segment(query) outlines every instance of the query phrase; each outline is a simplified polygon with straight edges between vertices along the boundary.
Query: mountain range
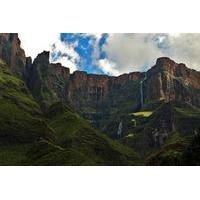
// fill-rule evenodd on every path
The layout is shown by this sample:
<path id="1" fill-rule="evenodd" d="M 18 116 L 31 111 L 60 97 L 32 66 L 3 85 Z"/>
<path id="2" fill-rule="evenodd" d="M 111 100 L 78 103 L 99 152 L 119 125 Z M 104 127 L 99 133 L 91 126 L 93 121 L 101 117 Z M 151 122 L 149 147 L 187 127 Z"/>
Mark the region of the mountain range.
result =
<path id="1" fill-rule="evenodd" d="M 58 63 L 49 63 L 50 52 L 46 51 L 41 52 L 33 61 L 31 57 L 26 57 L 25 52 L 21 47 L 21 43 L 16 33 L 0 33 L 0 40 L 0 165 L 200 165 L 200 72 L 189 68 L 183 63 L 177 63 L 169 58 L 165 57 L 158 58 L 154 66 L 150 67 L 147 72 L 133 72 L 116 76 L 89 74 L 83 71 L 76 71 L 70 74 L 70 69 Z"/>

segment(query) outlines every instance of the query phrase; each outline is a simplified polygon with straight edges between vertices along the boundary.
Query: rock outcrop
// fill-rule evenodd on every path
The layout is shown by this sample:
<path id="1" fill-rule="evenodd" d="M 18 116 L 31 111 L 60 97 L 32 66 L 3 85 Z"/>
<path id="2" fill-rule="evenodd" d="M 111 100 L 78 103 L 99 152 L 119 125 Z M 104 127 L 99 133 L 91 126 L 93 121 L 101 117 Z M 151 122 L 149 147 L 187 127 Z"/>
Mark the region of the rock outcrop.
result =
<path id="1" fill-rule="evenodd" d="M 162 58 L 158 58 L 156 64 L 147 72 L 146 93 L 146 103 L 156 100 L 163 100 L 167 102 L 171 100 L 176 100 L 192 104 L 200 107 L 200 73 L 194 70 L 187 68 L 184 63 L 178 64 L 168 58 L 164 57 Z"/>
<path id="2" fill-rule="evenodd" d="M 124 74 L 117 77 L 104 75 L 87 74 L 86 72 L 76 71 L 74 73 L 70 74 L 69 68 L 67 68 L 58 63 L 54 64 L 49 62 L 49 52 L 45 51 L 39 54 L 32 63 L 31 57 L 26 57 L 24 51 L 20 46 L 20 41 L 17 34 L 0 34 L 0 58 L 4 60 L 11 68 L 13 72 L 25 80 L 34 97 L 42 104 L 48 106 L 58 101 L 69 104 L 91 121 L 98 121 L 98 119 L 107 120 L 105 116 L 109 116 L 112 113 L 127 113 L 135 111 L 141 108 L 141 90 L 144 107 L 149 105 L 153 102 L 160 101 L 168 102 L 172 100 L 176 100 L 188 103 L 192 105 L 200 107 L 200 72 L 187 68 L 184 63 L 178 64 L 166 57 L 158 58 L 155 66 L 151 67 L 146 73 L 134 72 L 128 74 Z"/>
<path id="3" fill-rule="evenodd" d="M 70 75 L 69 84 L 67 88 L 68 96 L 69 101 L 75 106 L 82 110 L 82 106 L 86 108 L 90 107 L 94 109 L 97 108 L 102 108 L 102 106 L 107 107 L 114 107 L 118 106 L 126 101 L 132 100 L 133 102 L 137 100 L 136 93 L 138 93 L 137 88 L 134 89 L 134 84 L 138 83 L 142 74 L 136 72 L 136 73 L 125 74 L 118 77 L 114 77 L 105 75 L 98 75 L 88 74 L 84 72 L 77 71 Z M 130 91 L 134 91 L 131 94 Z"/>
<path id="4" fill-rule="evenodd" d="M 23 77 L 25 72 L 26 58 L 24 50 L 20 47 L 21 42 L 20 41 L 17 33 L 1 33 L 0 36 L 0 58 L 4 60 L 11 68 L 12 72 L 13 72 L 18 75 L 18 76 Z"/>
<path id="5" fill-rule="evenodd" d="M 112 76 L 88 74 L 82 71 L 76 71 L 70 75 L 69 69 L 64 67 L 60 63 L 55 64 L 49 63 L 49 52 L 43 52 L 37 56 L 37 57 L 27 69 L 29 69 L 27 83 L 35 98 L 46 105 L 50 105 L 58 100 L 72 106 L 87 119 L 97 127 L 104 125 L 106 120 L 114 113 L 127 113 L 134 112 L 141 109 L 141 82 L 143 79 L 143 100 L 144 108 L 151 106 L 156 102 L 168 102 L 174 100 L 187 103 L 194 106 L 200 107 L 200 73 L 194 70 L 188 68 L 183 64 L 178 64 L 168 58 L 159 58 L 154 66 L 145 73 L 135 72 L 121 75 L 117 77 Z"/>
<path id="6" fill-rule="evenodd" d="M 124 74 L 118 77 L 114 77 L 105 75 L 100 75 L 88 74 L 82 71 L 75 71 L 74 73 L 70 74 L 69 68 L 64 67 L 59 63 L 54 64 L 49 62 L 49 52 L 45 51 L 37 56 L 33 63 L 30 58 L 26 58 L 26 81 L 29 88 L 32 92 L 33 96 L 39 101 L 49 105 L 57 101 L 67 102 L 74 107 L 77 111 L 82 111 L 86 114 L 95 112 L 96 113 L 98 109 L 104 109 L 111 108 L 115 109 L 120 106 L 124 106 L 125 104 L 129 104 L 133 108 L 138 106 L 139 86 L 138 88 L 139 81 L 144 74 L 138 72 L 134 72 L 129 74 Z"/>
<path id="7" fill-rule="evenodd" d="M 45 105 L 50 105 L 55 102 L 59 101 L 66 102 L 67 98 L 66 95 L 66 85 L 68 81 L 69 77 L 69 69 L 65 67 L 64 67 L 59 63 L 54 64 L 49 62 L 49 52 L 45 51 L 41 53 L 40 53 L 33 62 L 31 65 L 27 58 L 27 66 L 26 64 L 27 70 L 27 79 L 26 79 L 28 87 L 32 92 L 33 96 L 41 103 Z"/>

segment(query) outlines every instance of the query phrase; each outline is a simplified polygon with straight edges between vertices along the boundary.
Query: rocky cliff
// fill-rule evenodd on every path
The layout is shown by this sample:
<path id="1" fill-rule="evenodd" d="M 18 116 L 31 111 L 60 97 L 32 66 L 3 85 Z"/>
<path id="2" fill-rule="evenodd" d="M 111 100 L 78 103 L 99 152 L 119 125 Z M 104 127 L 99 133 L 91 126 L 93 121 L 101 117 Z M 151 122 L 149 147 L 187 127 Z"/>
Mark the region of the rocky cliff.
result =
<path id="1" fill-rule="evenodd" d="M 66 90 L 64 87 L 70 72 L 59 64 L 50 64 L 48 60 L 49 52 L 44 52 L 37 57 L 32 64 L 31 58 L 24 58 L 26 65 L 18 65 L 20 58 L 14 56 L 11 52 L 16 52 L 12 48 L 18 48 L 14 45 L 11 49 L 4 49 L 0 59 L 0 150 L 0 165 L 11 166 L 15 165 L 19 166 L 24 165 L 40 165 L 44 166 L 51 165 L 132 165 L 140 165 L 140 160 L 137 154 L 131 149 L 122 145 L 117 142 L 110 139 L 93 128 L 90 124 L 71 108 L 60 102 L 55 103 L 47 107 L 45 111 L 41 109 L 41 105 L 51 102 L 66 99 L 63 95 Z M 27 89 L 26 83 L 30 87 Z M 10 59 L 12 61 L 8 66 Z M 14 64 L 16 61 L 16 67 Z"/>
<path id="2" fill-rule="evenodd" d="M 86 118 L 92 121 L 107 120 L 106 117 L 113 113 L 126 113 L 136 111 L 146 106 L 147 107 L 155 102 L 163 101 L 167 102 L 172 100 L 176 100 L 188 103 L 200 107 L 200 72 L 187 68 L 184 63 L 178 64 L 168 58 L 158 58 L 155 65 L 149 69 L 146 73 L 134 72 L 128 74 L 124 74 L 117 77 L 104 75 L 87 74 L 86 72 L 76 71 L 74 73 L 70 74 L 69 68 L 67 68 L 58 63 L 56 64 L 49 63 L 49 52 L 44 51 L 38 55 L 36 59 L 32 62 L 31 58 L 26 58 L 24 51 L 20 46 L 20 41 L 17 34 L 0 34 L 0 57 L 11 67 L 12 71 L 26 80 L 27 85 L 38 102 L 46 107 L 58 101 L 61 101 L 72 106 L 78 111 L 82 113 Z"/>
<path id="3" fill-rule="evenodd" d="M 0 36 L 0 58 L 6 62 L 13 72 L 21 77 L 23 77 L 25 72 L 26 58 L 24 50 L 20 47 L 21 42 L 20 41 L 17 33 L 1 33 Z"/>
<path id="4" fill-rule="evenodd" d="M 112 76 L 88 74 L 82 71 L 76 71 L 70 75 L 69 69 L 64 67 L 59 64 L 53 64 L 49 63 L 49 52 L 42 52 L 34 61 L 29 70 L 27 83 L 33 94 L 40 102 L 42 101 L 49 105 L 57 101 L 61 101 L 69 104 L 72 106 L 85 117 L 99 127 L 102 121 L 107 120 L 112 113 L 127 113 L 134 112 L 142 108 L 140 106 L 148 107 L 157 102 L 168 102 L 174 100 L 185 102 L 198 107 L 200 106 L 200 73 L 194 70 L 188 68 L 183 64 L 176 64 L 173 60 L 164 57 L 157 59 L 155 66 L 151 67 L 146 73 L 134 72 L 128 74 L 124 74 L 117 77 Z M 143 102 L 141 102 L 141 95 L 143 95 Z M 140 93 L 142 88 L 143 94 Z"/>
<path id="5" fill-rule="evenodd" d="M 37 165 L 46 164 L 93 164 L 120 165 L 118 164 L 133 165 L 138 164 L 138 158 L 133 151 L 115 143 L 91 127 L 85 118 L 101 131 L 136 150 L 139 155 L 147 158 L 148 164 L 167 165 L 185 164 L 182 159 L 191 157 L 187 145 L 191 148 L 196 137 L 200 135 L 200 72 L 187 68 L 185 64 L 179 64 L 169 58 L 164 57 L 158 58 L 154 66 L 146 72 L 134 72 L 127 74 L 123 74 L 118 77 L 103 75 L 88 74 L 82 71 L 76 71 L 71 74 L 69 68 L 63 66 L 59 63 L 50 63 L 49 59 L 50 53 L 46 51 L 39 54 L 33 61 L 30 57 L 26 57 L 24 51 L 20 46 L 20 41 L 17 34 L 0 34 L 0 99 L 1 103 L 0 116 L 1 125 L 0 136 L 2 145 L 11 145 L 10 154 L 16 153 L 23 154 L 25 161 L 20 158 L 16 163 L 33 164 Z M 12 150 L 14 144 L 21 145 L 28 142 L 36 144 L 32 149 L 21 152 L 21 148 Z M 191 161 L 196 163 L 196 157 Z M 7 165 L 9 163 L 3 159 Z M 2 159 L 0 154 L 0 163 Z"/>
<path id="6" fill-rule="evenodd" d="M 32 92 L 33 95 L 40 103 L 48 106 L 55 102 L 61 101 L 66 103 L 67 99 L 66 92 L 67 92 L 66 87 L 67 82 L 68 84 L 69 76 L 69 69 L 65 67 L 64 67 L 59 63 L 54 64 L 49 62 L 49 52 L 45 51 L 41 53 L 35 58 L 35 59 L 31 65 L 31 61 L 27 62 L 26 69 L 26 81 L 29 88 Z"/>
<path id="7" fill-rule="evenodd" d="M 118 77 L 114 77 L 105 75 L 100 75 L 88 74 L 82 71 L 76 71 L 70 75 L 69 69 L 63 66 L 59 63 L 55 64 L 49 63 L 49 52 L 43 51 L 45 52 L 40 53 L 37 57 L 29 67 L 27 67 L 28 73 L 27 83 L 29 88 L 33 91 L 33 95 L 40 100 L 44 100 L 50 104 L 54 101 L 62 100 L 63 101 L 67 101 L 71 104 L 78 109 L 82 110 L 90 108 L 93 109 L 100 108 L 103 106 L 107 106 L 111 107 L 118 106 L 118 104 L 122 103 L 126 100 L 133 99 L 134 101 L 137 97 L 135 94 L 139 91 L 134 90 L 133 85 L 140 80 L 143 74 L 138 72 L 134 72 L 129 74 L 124 74 Z M 133 91 L 130 94 L 131 89 Z"/>
<path id="8" fill-rule="evenodd" d="M 121 75 L 117 77 L 102 75 L 87 74 L 86 72 L 80 71 L 76 71 L 72 74 L 70 74 L 69 69 L 58 63 L 56 64 L 49 63 L 49 52 L 43 52 L 35 59 L 29 68 L 28 83 L 29 88 L 33 91 L 34 96 L 40 100 L 43 98 L 49 103 L 60 100 L 68 102 L 80 111 L 107 108 L 113 108 L 125 106 L 130 103 L 133 109 L 137 109 L 140 104 L 140 82 L 144 79 L 145 73 L 135 72 Z M 177 100 L 200 106 L 200 98 L 199 94 L 200 86 L 200 73 L 194 70 L 187 68 L 184 63 L 178 64 L 168 58 L 163 57 L 158 59 L 155 65 L 146 72 L 146 78 L 143 85 L 144 93 L 144 103 L 147 104 L 156 101 L 163 100 L 167 102 L 171 100 Z"/>
<path id="9" fill-rule="evenodd" d="M 31 63 L 30 57 L 26 59 L 26 81 L 29 88 L 32 92 L 33 96 L 41 103 L 46 106 L 48 106 L 55 102 L 60 101 L 69 104 L 74 107 L 77 111 L 81 112 L 85 117 L 92 121 L 96 118 L 102 117 L 103 113 L 107 112 L 119 110 L 118 108 L 129 109 L 136 109 L 139 105 L 138 101 L 139 97 L 139 89 L 138 85 L 140 80 L 144 75 L 143 73 L 135 72 L 128 74 L 124 74 L 118 77 L 114 77 L 105 75 L 100 75 L 88 74 L 82 71 L 76 71 L 70 75 L 69 69 L 63 66 L 59 63 L 55 64 L 49 63 L 49 52 L 44 51 L 38 55 L 36 59 Z"/>
<path id="10" fill-rule="evenodd" d="M 172 100 L 176 100 L 189 103 L 200 107 L 200 73 L 194 70 L 187 68 L 185 64 L 180 63 L 180 64 L 175 63 L 174 61 L 168 58 L 163 57 L 158 59 L 155 65 L 147 72 L 146 91 L 146 103 L 153 101 L 158 99 L 168 101 Z"/>

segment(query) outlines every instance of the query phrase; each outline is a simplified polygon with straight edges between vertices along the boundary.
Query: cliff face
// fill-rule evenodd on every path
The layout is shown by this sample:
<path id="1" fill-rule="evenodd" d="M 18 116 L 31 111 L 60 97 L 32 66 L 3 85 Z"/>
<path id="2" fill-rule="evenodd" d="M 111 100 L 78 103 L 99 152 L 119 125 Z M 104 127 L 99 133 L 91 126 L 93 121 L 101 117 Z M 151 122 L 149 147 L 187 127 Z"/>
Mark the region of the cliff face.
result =
<path id="1" fill-rule="evenodd" d="M 49 52 L 44 51 L 38 55 L 36 59 L 32 62 L 31 58 L 26 58 L 24 51 L 20 46 L 20 41 L 17 34 L 0 34 L 0 56 L 11 68 L 14 73 L 26 80 L 26 82 L 33 95 L 41 104 L 50 105 L 56 101 L 60 101 L 72 105 L 77 110 L 85 114 L 88 118 L 92 120 L 96 117 L 104 118 L 104 113 L 121 112 L 130 112 L 135 111 L 141 108 L 141 105 L 147 105 L 160 100 L 167 102 L 173 100 L 183 101 L 196 106 L 200 106 L 200 73 L 194 70 L 188 68 L 183 64 L 178 64 L 168 58 L 159 58 L 154 66 L 145 73 L 135 72 L 115 77 L 104 75 L 98 75 L 88 74 L 85 72 L 77 71 L 72 74 L 70 74 L 69 68 L 63 67 L 60 63 L 55 64 L 49 63 Z"/>
<path id="2" fill-rule="evenodd" d="M 163 156 L 163 159 L 158 158 L 166 165 L 165 161 L 170 158 L 170 162 L 174 159 L 174 155 L 188 142 L 187 138 L 199 134 L 200 109 L 200 72 L 188 68 L 182 63 L 179 64 L 170 59 L 165 57 L 157 59 L 156 64 L 145 73 L 135 72 L 121 75 L 117 77 L 104 75 L 87 74 L 86 72 L 78 71 L 70 74 L 69 68 L 64 67 L 59 63 L 49 63 L 49 52 L 45 51 L 39 54 L 33 61 L 30 57 L 26 57 L 24 51 L 20 46 L 20 41 L 17 34 L 0 34 L 0 100 L 1 102 L 0 117 L 2 121 L 1 132 L 3 138 L 12 142 L 18 141 L 23 142 L 38 140 L 42 137 L 52 141 L 56 138 L 52 137 L 56 133 L 58 137 L 58 141 L 66 148 L 76 147 L 80 150 L 82 144 L 81 153 L 85 152 L 85 148 L 88 147 L 87 153 L 94 152 L 90 157 L 95 156 L 100 152 L 104 153 L 98 157 L 106 160 L 105 163 L 110 164 L 114 154 L 116 153 L 116 162 L 118 163 L 119 154 L 114 151 L 109 151 L 114 147 L 110 144 L 105 149 L 104 145 L 110 143 L 91 127 L 88 130 L 89 124 L 78 115 L 80 113 L 96 127 L 111 137 L 119 139 L 127 145 L 137 150 L 140 155 L 145 156 L 155 150 L 162 149 L 156 157 Z M 45 116 L 49 123 L 47 127 L 46 121 L 42 122 Z M 49 126 L 57 131 L 53 133 Z M 42 149 L 38 143 L 38 147 L 38 152 Z M 31 156 L 35 157 L 35 151 L 33 151 Z M 111 155 L 113 156 L 104 158 L 104 155 Z M 127 156 L 127 161 L 121 163 L 129 163 L 129 159 Z M 66 163 L 70 162 L 67 156 Z M 175 157 L 175 163 L 178 163 Z M 39 120 L 35 120 L 39 116 Z M 157 161 L 150 161 L 154 163 Z"/>
<path id="3" fill-rule="evenodd" d="M 26 71 L 27 77 L 27 84 L 33 95 L 40 103 L 48 105 L 58 101 L 66 102 L 66 85 L 68 81 L 69 77 L 69 69 L 65 67 L 64 67 L 59 63 L 54 64 L 50 63 L 49 62 L 49 52 L 43 51 L 45 52 L 40 53 L 37 57 L 33 62 L 31 65 L 31 61 L 27 62 L 26 69 L 27 67 L 27 73 Z"/>
<path id="4" fill-rule="evenodd" d="M 200 106 L 200 73 L 194 70 L 187 68 L 184 63 L 178 64 L 166 57 L 157 59 L 156 65 L 151 68 L 147 73 L 146 92 L 146 103 L 156 100 L 160 99 L 165 101 L 176 100 L 184 102 L 198 106 Z"/>
<path id="5" fill-rule="evenodd" d="M 94 109 L 97 108 L 102 108 L 102 106 L 109 107 L 115 107 L 120 105 L 120 104 L 130 100 L 135 101 L 137 100 L 136 93 L 138 93 L 137 88 L 134 90 L 134 86 L 139 80 L 142 74 L 138 73 L 125 74 L 118 77 L 112 77 L 104 75 L 97 75 L 87 74 L 86 72 L 82 72 L 76 71 L 70 77 L 69 84 L 67 89 L 69 101 L 81 110 L 83 105 L 86 108 L 90 107 Z M 130 93 L 131 89 L 134 92 Z"/>
<path id="6" fill-rule="evenodd" d="M 144 74 L 137 72 L 122 75 L 118 77 L 114 77 L 105 75 L 95 75 L 80 71 L 76 71 L 72 74 L 70 74 L 69 69 L 65 67 L 58 63 L 56 64 L 49 63 L 49 52 L 44 51 L 36 57 L 32 64 L 30 58 L 26 58 L 26 74 L 27 78 L 26 82 L 34 97 L 43 105 L 48 106 L 55 102 L 60 101 L 69 104 L 74 107 L 77 111 L 81 112 L 86 118 L 92 122 L 98 121 L 98 117 L 102 118 L 105 112 L 109 113 L 112 111 L 117 111 L 121 108 L 130 110 L 138 107 L 139 89 L 139 81 Z"/>
<path id="7" fill-rule="evenodd" d="M 1 33 L 0 36 L 0 58 L 4 60 L 11 68 L 12 72 L 13 72 L 18 75 L 18 76 L 23 77 L 25 72 L 26 58 L 24 50 L 20 47 L 21 42 L 20 41 L 17 33 Z"/>
<path id="8" fill-rule="evenodd" d="M 146 72 L 146 78 L 145 80 L 145 73 L 135 72 L 114 77 L 105 75 L 100 75 L 88 74 L 82 71 L 76 71 L 72 74 L 70 74 L 69 69 L 64 67 L 60 63 L 55 64 L 49 63 L 49 52 L 43 52 L 37 57 L 29 67 L 27 63 L 28 77 L 27 82 L 29 87 L 32 91 L 34 96 L 39 100 L 43 100 L 49 104 L 59 100 L 70 103 L 72 105 L 78 110 L 88 114 L 95 113 L 99 110 L 113 109 L 114 110 L 121 110 L 120 108 L 136 110 L 141 106 L 141 81 L 144 80 L 142 85 L 144 98 L 144 105 L 152 102 L 161 100 L 167 102 L 173 100 L 182 101 L 196 106 L 200 106 L 200 73 L 194 70 L 188 68 L 183 64 L 178 64 L 168 58 L 159 58 L 154 66 Z"/>

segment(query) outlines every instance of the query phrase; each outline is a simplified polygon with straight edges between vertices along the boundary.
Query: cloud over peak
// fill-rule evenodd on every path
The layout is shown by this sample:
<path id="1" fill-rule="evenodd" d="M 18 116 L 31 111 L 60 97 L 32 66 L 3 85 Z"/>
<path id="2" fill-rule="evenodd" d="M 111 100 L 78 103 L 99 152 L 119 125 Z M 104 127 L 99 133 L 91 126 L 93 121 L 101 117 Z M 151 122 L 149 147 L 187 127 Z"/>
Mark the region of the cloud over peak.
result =
<path id="1" fill-rule="evenodd" d="M 158 57 L 166 56 L 171 58 L 178 62 L 184 62 L 189 67 L 200 71 L 200 59 L 199 55 L 200 49 L 200 34 L 156 33 L 120 33 L 116 34 L 90 33 L 79 33 L 53 34 L 49 33 L 37 34 L 19 33 L 19 36 L 22 42 L 22 46 L 25 50 L 27 56 L 36 57 L 38 53 L 42 52 L 43 50 L 47 50 L 51 52 L 51 62 L 61 62 L 64 66 L 69 67 L 71 72 L 78 69 L 87 71 L 90 73 L 97 73 L 113 75 L 117 75 L 134 71 L 145 71 L 153 65 Z"/>

